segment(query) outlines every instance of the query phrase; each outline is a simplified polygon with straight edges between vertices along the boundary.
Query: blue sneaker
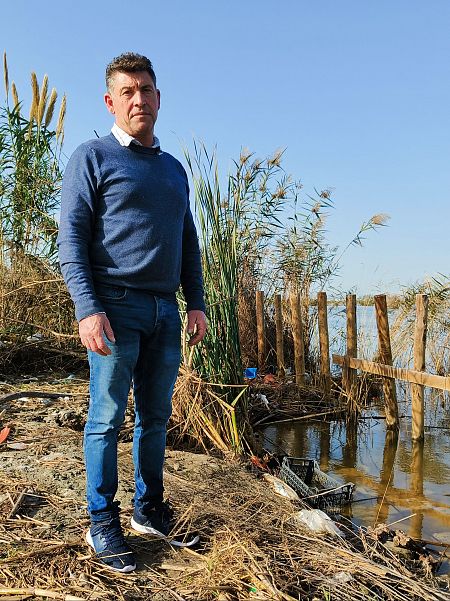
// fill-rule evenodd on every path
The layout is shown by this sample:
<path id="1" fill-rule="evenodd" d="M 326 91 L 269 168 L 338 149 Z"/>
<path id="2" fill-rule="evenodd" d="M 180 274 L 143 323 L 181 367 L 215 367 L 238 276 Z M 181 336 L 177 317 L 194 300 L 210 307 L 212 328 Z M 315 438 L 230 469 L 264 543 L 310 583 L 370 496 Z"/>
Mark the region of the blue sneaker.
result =
<path id="1" fill-rule="evenodd" d="M 133 552 L 124 537 L 119 518 L 114 518 L 107 522 L 102 522 L 97 524 L 93 524 L 86 534 L 86 541 L 94 550 L 98 559 L 107 567 L 118 572 L 127 573 L 135 570 L 136 566 L 135 557 Z"/>
<path id="2" fill-rule="evenodd" d="M 189 547 L 194 545 L 199 542 L 199 535 L 190 532 L 183 534 L 172 535 L 176 523 L 173 510 L 169 503 L 163 502 L 154 507 L 140 510 L 135 508 L 131 522 L 131 527 L 137 532 L 144 534 L 148 534 L 156 537 L 165 539 L 171 545 L 177 547 Z"/>

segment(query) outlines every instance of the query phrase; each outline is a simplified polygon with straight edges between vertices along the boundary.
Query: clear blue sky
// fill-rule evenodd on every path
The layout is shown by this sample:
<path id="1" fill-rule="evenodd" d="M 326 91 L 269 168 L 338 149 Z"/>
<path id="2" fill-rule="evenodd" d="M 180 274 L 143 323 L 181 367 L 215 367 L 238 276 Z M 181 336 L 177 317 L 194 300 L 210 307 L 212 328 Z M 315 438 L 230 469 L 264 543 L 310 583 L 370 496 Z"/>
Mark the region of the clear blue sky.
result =
<path id="1" fill-rule="evenodd" d="M 446 0 L 385 0 L 265 1 L 145 1 L 93 0 L 33 2 L 18 0 L 1 4 L 0 40 L 9 57 L 10 77 L 16 81 L 21 99 L 29 96 L 29 71 L 36 70 L 39 79 L 47 72 L 52 85 L 68 96 L 65 152 L 69 155 L 80 142 L 108 131 L 112 120 L 103 105 L 104 68 L 111 58 L 130 49 L 147 55 L 153 60 L 163 98 L 156 131 L 165 149 L 180 157 L 180 139 L 189 143 L 194 136 L 217 148 L 224 172 L 243 146 L 264 157 L 278 148 L 286 148 L 284 167 L 303 183 L 306 189 L 333 187 L 336 207 L 328 223 L 330 241 L 343 246 L 354 236 L 361 222 L 378 212 L 391 214 L 390 226 L 370 235 L 363 249 L 352 249 L 345 255 L 340 284 L 343 289 L 357 288 L 358 293 L 389 291 L 438 272 L 450 274 L 449 242 L 450 220 L 450 2 Z"/>

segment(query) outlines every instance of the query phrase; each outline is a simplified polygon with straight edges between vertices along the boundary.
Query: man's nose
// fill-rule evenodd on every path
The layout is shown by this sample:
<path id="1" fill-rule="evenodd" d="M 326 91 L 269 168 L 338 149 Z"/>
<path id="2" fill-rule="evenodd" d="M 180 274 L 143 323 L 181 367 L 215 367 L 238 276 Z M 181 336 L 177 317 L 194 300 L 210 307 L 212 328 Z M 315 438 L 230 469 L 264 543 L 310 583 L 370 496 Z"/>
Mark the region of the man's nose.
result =
<path id="1" fill-rule="evenodd" d="M 134 96 L 134 104 L 137 106 L 143 106 L 145 103 L 144 95 L 139 91 L 137 91 Z"/>

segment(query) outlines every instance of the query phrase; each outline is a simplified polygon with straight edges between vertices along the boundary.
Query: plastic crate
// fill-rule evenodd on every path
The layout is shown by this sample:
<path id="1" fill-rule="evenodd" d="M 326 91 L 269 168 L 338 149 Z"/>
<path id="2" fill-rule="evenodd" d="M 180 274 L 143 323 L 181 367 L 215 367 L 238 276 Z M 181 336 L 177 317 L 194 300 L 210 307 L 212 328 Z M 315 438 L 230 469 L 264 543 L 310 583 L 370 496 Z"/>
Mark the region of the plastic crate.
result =
<path id="1" fill-rule="evenodd" d="M 306 503 L 312 507 L 317 508 L 331 512 L 335 511 L 339 511 L 341 507 L 351 502 L 353 496 L 354 484 L 350 483 L 341 485 L 335 480 L 320 470 L 318 463 L 313 459 L 289 457 L 284 457 L 282 461 L 279 477 L 295 490 L 300 497 L 304 499 Z"/>

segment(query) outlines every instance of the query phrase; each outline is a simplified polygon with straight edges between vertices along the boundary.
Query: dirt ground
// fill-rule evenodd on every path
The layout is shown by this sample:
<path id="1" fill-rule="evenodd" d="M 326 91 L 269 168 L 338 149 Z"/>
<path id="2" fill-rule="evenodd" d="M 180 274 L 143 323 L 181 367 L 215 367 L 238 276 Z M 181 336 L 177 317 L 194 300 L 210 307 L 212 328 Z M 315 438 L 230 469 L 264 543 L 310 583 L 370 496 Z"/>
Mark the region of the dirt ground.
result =
<path id="1" fill-rule="evenodd" d="M 24 390 L 22 398 L 4 401 L 0 407 L 0 428 L 8 425 L 11 430 L 6 442 L 0 446 L 0 472 L 2 484 L 0 491 L 0 537 L 4 545 L 0 567 L 0 584 L 13 588 L 39 587 L 44 590 L 67 590 L 68 583 L 72 594 L 88 599 L 97 597 L 139 599 L 152 595 L 152 599 L 178 599 L 177 593 L 171 590 L 173 577 L 193 563 L 198 564 L 200 554 L 204 548 L 200 542 L 197 550 L 175 550 L 167 543 L 136 535 L 128 528 L 134 484 L 130 437 L 131 425 L 128 413 L 119 444 L 119 487 L 117 498 L 121 503 L 123 524 L 131 545 L 137 550 L 138 564 L 136 574 L 123 576 L 107 573 L 96 560 L 83 538 L 88 525 L 85 501 L 85 481 L 82 448 L 82 431 L 88 406 L 87 381 L 74 379 L 51 381 L 48 387 L 44 378 L 20 384 L 23 389 L 44 391 L 41 398 L 33 398 Z M 230 487 L 230 479 L 244 489 L 258 485 L 254 477 L 235 461 L 168 448 L 166 452 L 165 473 L 166 492 L 177 511 L 180 532 L 193 529 L 201 533 L 203 540 L 209 539 L 212 531 L 223 526 L 223 520 L 214 506 L 222 503 L 222 510 L 233 501 L 236 486 Z M 61 389 L 62 397 L 54 398 L 45 395 L 46 389 L 55 395 L 55 389 Z M 22 495 L 21 502 L 12 515 L 12 507 Z M 13 387 L 4 386 L 2 392 L 7 394 Z"/>
<path id="2" fill-rule="evenodd" d="M 138 564 L 136 572 L 130 575 L 115 574 L 102 568 L 83 539 L 88 523 L 84 498 L 84 470 L 82 452 L 82 431 L 88 404 L 86 379 L 47 377 L 42 379 L 0 385 L 0 395 L 24 389 L 21 399 L 4 399 L 0 405 L 0 430 L 8 424 L 11 433 L 0 446 L 0 600 L 47 598 L 125 600 L 152 599 L 159 601 L 274 599 L 289 601 L 297 599 L 363 599 L 369 598 L 404 599 L 408 598 L 449 600 L 442 584 L 426 578 L 418 579 L 396 560 L 381 560 L 381 566 L 372 559 L 378 547 L 364 539 L 370 553 L 361 554 L 345 541 L 314 537 L 289 525 L 290 519 L 299 507 L 274 493 L 270 487 L 233 458 L 221 458 L 167 448 L 165 474 L 166 492 L 177 512 L 179 532 L 194 530 L 200 533 L 201 541 L 195 549 L 174 550 L 168 543 L 133 534 L 128 527 L 134 486 L 130 436 L 133 428 L 128 415 L 119 444 L 120 483 L 117 497 L 122 507 L 122 522 L 130 543 L 137 552 Z M 26 389 L 43 393 L 39 398 L 30 396 Z M 51 398 L 57 389 L 62 396 Z"/>

